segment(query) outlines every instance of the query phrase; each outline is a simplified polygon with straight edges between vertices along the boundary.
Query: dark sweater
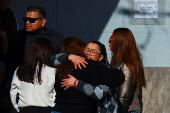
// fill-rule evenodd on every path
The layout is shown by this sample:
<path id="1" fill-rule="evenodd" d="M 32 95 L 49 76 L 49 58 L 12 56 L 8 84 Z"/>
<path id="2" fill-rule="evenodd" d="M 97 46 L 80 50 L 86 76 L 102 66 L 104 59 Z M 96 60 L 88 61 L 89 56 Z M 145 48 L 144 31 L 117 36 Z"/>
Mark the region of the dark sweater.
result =
<path id="1" fill-rule="evenodd" d="M 56 79 L 55 88 L 57 94 L 55 102 L 56 104 L 54 108 L 54 111 L 58 111 L 64 113 L 94 113 L 94 110 L 96 110 L 96 103 L 97 101 L 92 99 L 89 97 L 78 91 L 74 88 L 70 88 L 66 90 L 65 91 L 62 87 L 61 89 L 61 81 L 56 75 Z M 76 77 L 76 78 L 93 85 L 106 84 L 111 87 L 115 87 L 121 84 L 123 80 L 124 83 L 124 75 L 121 70 L 110 68 L 108 68 L 107 65 L 103 65 L 99 62 L 96 62 L 92 60 L 88 59 L 87 60 L 88 64 L 86 67 L 86 68 L 74 70 L 73 74 L 72 75 Z M 90 91 L 93 91 L 90 88 L 88 93 L 93 93 Z"/>
<path id="2" fill-rule="evenodd" d="M 13 33 L 17 31 L 17 24 L 15 16 L 13 12 L 10 8 L 8 8 L 4 10 L 0 7 L 0 11 L 1 21 L 1 30 L 5 30 L 7 35 L 8 46 L 8 50 L 12 49 L 14 42 L 15 38 L 13 37 Z"/>
<path id="3" fill-rule="evenodd" d="M 6 54 L 2 53 L 0 53 L 0 57 L 1 61 L 5 62 L 6 69 L 12 65 L 13 64 L 9 61 L 15 60 L 10 56 L 12 55 L 13 57 L 13 54 L 9 54 L 10 51 L 13 51 L 14 43 L 15 42 L 14 33 L 15 32 L 17 31 L 17 24 L 15 16 L 13 12 L 10 8 L 6 8 L 5 10 L 0 7 L 0 11 L 1 23 L 1 31 L 5 30 L 7 37 L 8 50 Z M 8 74 L 8 71 L 7 72 Z"/>
<path id="4" fill-rule="evenodd" d="M 15 64 L 14 69 L 19 65 L 26 55 L 30 47 L 34 41 L 38 38 L 40 38 L 40 37 L 49 39 L 52 43 L 55 49 L 56 53 L 59 53 L 60 51 L 61 44 L 65 38 L 64 37 L 61 33 L 53 31 L 53 30 L 46 28 L 43 29 L 45 30 L 41 33 L 37 34 L 31 34 L 27 33 L 25 29 L 21 30 L 15 33 L 17 34 L 14 35 L 15 41 L 15 48 L 14 46 L 13 51 L 10 52 L 11 55 L 10 56 L 14 57 L 10 63 L 13 62 Z M 15 62 L 14 60 L 15 58 Z"/>

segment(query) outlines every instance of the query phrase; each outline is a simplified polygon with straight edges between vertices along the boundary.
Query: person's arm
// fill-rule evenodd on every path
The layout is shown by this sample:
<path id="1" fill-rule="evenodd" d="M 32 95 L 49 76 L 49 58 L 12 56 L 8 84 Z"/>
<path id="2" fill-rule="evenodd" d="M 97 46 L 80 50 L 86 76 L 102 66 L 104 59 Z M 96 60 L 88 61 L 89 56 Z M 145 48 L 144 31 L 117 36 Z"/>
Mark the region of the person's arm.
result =
<path id="1" fill-rule="evenodd" d="M 8 95 L 9 91 L 8 88 L 8 84 L 6 80 L 6 77 L 2 77 L 2 83 L 0 83 L 0 91 L 1 89 L 0 98 L 0 108 L 6 109 L 6 111 L 9 107 L 8 101 L 9 103 Z"/>
<path id="2" fill-rule="evenodd" d="M 60 53 L 58 54 L 57 54 L 51 57 L 50 59 L 50 63 L 54 66 L 56 66 L 62 63 L 64 63 L 68 61 L 68 56 L 71 54 L 64 53 Z"/>
<path id="3" fill-rule="evenodd" d="M 109 86 L 111 88 L 115 88 L 122 84 L 124 82 L 125 78 L 124 73 L 123 74 L 122 70 L 111 68 L 110 68 L 106 65 L 101 64 L 100 62 L 96 62 L 92 60 L 88 59 L 90 60 L 85 60 L 89 63 L 88 65 L 90 70 L 89 70 L 92 76 L 91 76 L 93 79 L 95 83 L 97 80 L 97 85 L 99 85 L 100 84 Z M 89 83 L 93 85 L 95 84 L 91 83 Z"/>
<path id="4" fill-rule="evenodd" d="M 19 111 L 19 107 L 17 101 L 16 103 L 17 98 L 18 88 L 19 81 L 17 75 L 16 76 L 17 68 L 16 71 L 14 73 L 11 85 L 10 93 L 11 101 L 14 107 L 17 111 L 18 113 Z"/>
<path id="5" fill-rule="evenodd" d="M 126 65 L 124 65 L 122 69 L 123 72 L 125 76 L 125 82 L 121 85 L 118 87 L 118 96 L 119 108 L 119 112 L 122 113 L 126 113 L 128 110 L 130 100 L 133 93 L 133 88 L 134 86 L 132 80 L 132 76 L 130 71 Z"/>
<path id="6" fill-rule="evenodd" d="M 100 84 L 103 84 L 108 86 L 112 88 L 116 88 L 117 87 L 123 83 L 125 79 L 125 76 L 123 72 L 121 72 L 123 71 L 118 69 L 112 68 L 110 68 L 106 65 L 104 65 L 100 63 L 97 64 L 99 65 L 95 65 L 92 70 L 93 75 L 97 75 L 97 79 L 98 79 Z"/>
<path id="7" fill-rule="evenodd" d="M 89 64 L 85 61 L 85 57 L 84 59 L 83 57 L 72 54 L 62 53 L 58 53 L 60 54 L 57 54 L 51 57 L 50 59 L 50 63 L 54 66 L 56 66 L 62 63 L 64 63 L 70 60 L 74 63 L 75 67 L 75 69 L 77 69 L 77 65 L 81 70 L 81 66 L 82 64 L 85 68 L 87 66 L 84 64 Z"/>
<path id="8" fill-rule="evenodd" d="M 87 83 L 80 80 L 79 79 L 76 89 L 88 96 L 94 99 L 99 100 L 100 100 L 107 95 L 109 90 L 110 90 L 108 86 L 106 85 L 101 85 L 95 86 Z"/>
<path id="9" fill-rule="evenodd" d="M 1 39 L 0 49 L 1 49 L 3 53 L 7 53 L 7 50 L 8 46 L 6 32 L 5 31 L 1 31 L 0 29 L 0 41 Z"/>
<path id="10" fill-rule="evenodd" d="M 99 62 L 94 61 L 90 59 L 86 60 L 88 62 L 88 66 L 87 68 L 91 69 L 89 70 L 92 76 L 91 75 L 92 79 L 93 80 L 94 80 L 92 84 L 91 82 L 90 84 L 94 85 L 93 83 L 97 83 L 98 86 L 100 84 L 109 86 L 111 88 L 115 88 L 122 84 L 124 82 L 125 78 L 124 73 L 123 74 L 122 70 L 117 69 L 108 67 L 107 65 L 104 65 Z"/>
<path id="11" fill-rule="evenodd" d="M 66 87 L 65 90 L 69 88 L 70 87 L 75 87 L 76 89 L 77 90 L 90 97 L 91 98 L 96 99 L 94 100 L 99 100 L 106 96 L 108 92 L 109 91 L 110 91 L 109 87 L 105 85 L 101 85 L 95 86 L 87 83 L 81 80 L 76 80 L 76 78 L 70 75 L 67 75 L 71 78 L 64 79 L 61 81 L 64 81 L 60 84 L 63 84 L 62 87 Z"/>
<path id="12" fill-rule="evenodd" d="M 9 18 L 6 18 L 8 28 L 10 32 L 10 33 L 18 31 L 17 30 L 17 23 L 16 18 L 13 11 L 11 9 L 7 8 L 8 12 L 6 16 Z"/>

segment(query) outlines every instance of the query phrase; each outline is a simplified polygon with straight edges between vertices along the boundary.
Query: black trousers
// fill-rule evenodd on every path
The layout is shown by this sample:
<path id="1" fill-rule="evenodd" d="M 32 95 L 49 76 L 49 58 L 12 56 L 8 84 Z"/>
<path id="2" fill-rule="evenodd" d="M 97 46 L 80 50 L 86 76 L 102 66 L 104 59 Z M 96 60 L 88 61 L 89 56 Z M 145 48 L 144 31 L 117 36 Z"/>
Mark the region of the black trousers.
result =
<path id="1" fill-rule="evenodd" d="M 20 109 L 20 112 L 18 113 L 51 113 L 52 109 L 51 107 L 27 107 Z"/>

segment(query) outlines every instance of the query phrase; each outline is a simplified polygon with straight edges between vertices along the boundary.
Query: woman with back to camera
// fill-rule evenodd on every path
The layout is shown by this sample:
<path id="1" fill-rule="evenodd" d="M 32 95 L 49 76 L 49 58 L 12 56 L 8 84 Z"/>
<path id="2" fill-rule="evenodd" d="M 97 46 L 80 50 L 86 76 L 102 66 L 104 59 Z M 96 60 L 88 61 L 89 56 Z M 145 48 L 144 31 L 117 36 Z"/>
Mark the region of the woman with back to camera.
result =
<path id="1" fill-rule="evenodd" d="M 110 88 L 109 87 L 105 85 L 101 85 L 95 86 L 89 84 L 81 80 L 82 79 L 77 80 L 76 85 L 74 85 L 74 80 L 75 82 L 76 78 L 70 75 L 68 75 L 70 78 L 63 79 L 62 82 L 63 80 L 62 85 L 63 83 L 62 87 L 66 86 L 65 90 L 66 89 L 69 87 L 75 87 L 76 89 L 77 90 L 92 98 L 96 100 L 100 100 L 98 102 L 98 110 L 97 108 L 98 113 L 104 113 L 108 112 L 113 113 L 117 113 L 118 107 L 117 101 L 115 93 L 115 88 L 116 86 L 110 90 Z M 106 50 L 104 44 L 98 41 L 90 41 L 87 46 L 84 48 L 84 52 L 87 58 L 89 58 L 95 61 L 97 61 L 103 64 L 104 65 L 108 64 Z M 56 55 L 51 59 L 51 63 L 55 65 L 61 61 L 63 62 L 65 59 L 65 63 L 67 61 L 65 57 L 64 59 L 63 57 L 60 52 L 60 55 Z M 93 90 L 94 90 L 92 94 L 87 93 L 90 88 L 92 88 L 93 86 Z M 75 56 L 69 55 L 68 58 L 72 61 L 73 59 L 71 58 L 75 58 Z M 122 84 L 124 81 L 124 79 L 122 79 Z M 95 91 L 96 89 L 97 91 L 97 92 Z M 115 75 L 118 76 L 120 75 Z M 63 60 L 61 60 L 62 58 Z M 60 57 L 57 57 L 58 56 Z M 87 88 L 84 88 L 85 87 Z M 98 96 L 99 95 L 101 96 Z"/>
<path id="2" fill-rule="evenodd" d="M 136 45 L 136 42 L 134 37 L 131 31 L 127 28 L 119 28 L 115 29 L 108 42 L 110 43 L 109 45 L 110 49 L 113 53 L 110 65 L 114 68 L 117 68 L 122 70 L 125 75 L 125 82 L 121 85 L 118 88 L 118 97 L 120 109 L 119 110 L 120 113 L 142 113 L 142 108 L 141 110 L 138 97 L 139 95 L 139 88 L 145 87 L 146 83 L 145 81 L 143 63 L 141 57 L 141 55 Z"/>
<path id="3" fill-rule="evenodd" d="M 124 76 L 121 70 L 110 68 L 109 69 L 107 65 L 103 65 L 99 62 L 96 62 L 90 59 L 86 59 L 86 62 L 88 62 L 88 65 L 86 65 L 86 68 L 80 69 L 74 69 L 74 64 L 70 61 L 61 64 L 56 67 L 57 69 L 57 73 L 55 87 L 57 94 L 55 102 L 55 106 L 53 110 L 56 111 L 64 113 L 94 113 L 96 110 L 96 103 L 97 101 L 90 98 L 78 91 L 74 88 L 70 88 L 66 90 L 63 90 L 65 89 L 61 87 L 61 82 L 63 78 L 67 78 L 67 74 L 71 74 L 77 78 L 93 85 L 106 84 L 111 87 L 114 87 L 121 84 L 122 83 L 122 79 L 124 79 Z M 86 57 L 84 51 L 85 43 L 80 39 L 76 37 L 69 37 L 63 41 L 61 48 L 61 53 L 65 53 L 74 54 L 84 57 Z M 88 90 L 89 94 L 93 90 Z M 99 54 L 101 53 L 96 53 Z M 120 76 L 115 76 L 118 75 Z"/>
<path id="4" fill-rule="evenodd" d="M 33 43 L 30 48 L 27 54 L 27 55 L 20 65 L 15 71 L 11 85 L 11 87 L 10 94 L 12 103 L 17 112 L 22 113 L 50 113 L 51 111 L 51 107 L 53 107 L 55 103 L 54 102 L 56 93 L 55 92 L 54 87 L 55 79 L 56 69 L 52 67 L 49 61 L 49 58 L 53 56 L 56 53 L 52 44 L 48 39 L 44 38 L 37 38 Z"/>

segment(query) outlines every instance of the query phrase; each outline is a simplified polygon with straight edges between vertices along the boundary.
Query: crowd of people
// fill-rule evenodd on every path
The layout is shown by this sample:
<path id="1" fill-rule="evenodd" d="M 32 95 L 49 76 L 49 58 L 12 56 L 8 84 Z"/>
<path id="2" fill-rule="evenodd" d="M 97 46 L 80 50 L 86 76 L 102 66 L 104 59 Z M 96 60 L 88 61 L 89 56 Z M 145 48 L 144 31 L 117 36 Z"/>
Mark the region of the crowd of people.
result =
<path id="1" fill-rule="evenodd" d="M 10 0 L 0 0 L 1 3 L 0 8 L 0 91 L 1 89 L 0 98 L 0 110 L 3 113 L 78 113 L 142 113 L 142 108 L 140 104 L 141 101 L 139 97 L 141 95 L 140 89 L 146 85 L 142 60 L 142 56 L 137 47 L 135 39 L 132 32 L 127 28 L 118 28 L 114 30 L 108 42 L 112 55 L 110 64 L 108 61 L 105 45 L 98 41 L 92 41 L 87 44 L 77 37 L 69 37 L 65 38 L 62 34 L 45 27 L 46 19 L 46 11 L 41 7 L 33 6 L 29 6 L 23 19 L 25 28 L 21 30 L 17 31 L 17 22 L 14 13 L 8 8 Z"/>

